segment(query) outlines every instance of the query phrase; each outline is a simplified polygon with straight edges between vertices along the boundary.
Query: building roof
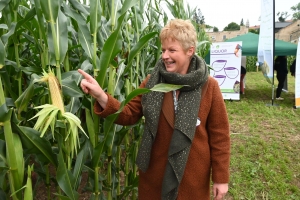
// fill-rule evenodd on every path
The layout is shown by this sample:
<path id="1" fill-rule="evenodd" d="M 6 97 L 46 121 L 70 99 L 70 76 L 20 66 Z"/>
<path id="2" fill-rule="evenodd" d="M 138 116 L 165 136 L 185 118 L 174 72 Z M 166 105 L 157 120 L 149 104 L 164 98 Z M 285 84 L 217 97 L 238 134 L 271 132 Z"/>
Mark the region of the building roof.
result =
<path id="1" fill-rule="evenodd" d="M 285 27 L 293 23 L 293 20 L 287 20 L 284 22 L 275 22 L 275 27 L 276 29 L 280 29 Z M 253 25 L 255 26 L 250 26 L 249 29 L 259 29 L 260 27 L 260 25 Z"/>
<path id="2" fill-rule="evenodd" d="M 286 21 L 284 22 L 275 22 L 275 28 L 283 28 L 291 24 L 293 22 L 291 21 L 292 22 Z"/>
<path id="3" fill-rule="evenodd" d="M 260 25 L 256 25 L 254 26 L 250 26 L 249 29 L 259 29 L 260 27 Z"/>

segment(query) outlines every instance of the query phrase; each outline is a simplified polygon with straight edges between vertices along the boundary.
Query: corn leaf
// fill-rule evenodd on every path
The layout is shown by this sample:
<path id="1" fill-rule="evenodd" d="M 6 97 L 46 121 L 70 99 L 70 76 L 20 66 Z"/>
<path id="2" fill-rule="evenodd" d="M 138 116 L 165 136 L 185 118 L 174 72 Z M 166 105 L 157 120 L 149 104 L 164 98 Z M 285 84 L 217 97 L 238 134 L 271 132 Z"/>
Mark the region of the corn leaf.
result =
<path id="1" fill-rule="evenodd" d="M 91 0 L 90 3 L 90 26 L 91 34 L 95 36 L 96 36 L 98 29 L 100 25 L 101 15 L 101 8 L 100 1 L 98 0 Z"/>
<path id="2" fill-rule="evenodd" d="M 0 168 L 2 169 L 7 168 L 7 163 L 5 150 L 6 146 L 5 146 L 6 144 L 4 140 L 0 140 Z M 1 179 L 1 172 L 0 174 L 0 181 Z"/>
<path id="3" fill-rule="evenodd" d="M 62 150 L 60 150 L 58 156 L 58 163 L 57 174 L 56 176 L 57 182 L 60 187 L 69 198 L 73 200 L 74 198 L 74 200 L 79 198 L 79 196 L 78 192 L 74 190 L 76 181 L 74 176 L 73 175 L 66 167 L 65 162 L 63 156 Z"/>
<path id="4" fill-rule="evenodd" d="M 87 25 L 83 17 L 75 11 L 66 6 L 65 9 L 66 14 L 75 20 L 78 24 L 78 37 L 81 45 L 84 50 L 90 59 L 94 58 L 93 57 L 93 46 L 90 44 L 94 43 L 92 41 L 91 34 Z"/>
<path id="5" fill-rule="evenodd" d="M 35 8 L 31 8 L 33 9 L 30 9 L 24 18 L 20 17 L 22 19 L 17 22 L 15 30 L 17 31 L 20 27 L 22 27 L 25 23 L 30 21 L 35 17 L 36 13 L 36 12 Z M 28 29 L 26 29 L 30 31 L 32 30 Z"/>
<path id="6" fill-rule="evenodd" d="M 1 36 L 2 41 L 4 45 L 6 45 L 10 36 L 14 34 L 15 30 L 16 24 L 14 21 L 9 28 L 9 31 L 5 34 Z"/>
<path id="7" fill-rule="evenodd" d="M 45 18 L 48 22 L 56 23 L 56 20 L 58 16 L 59 8 L 61 1 L 59 0 L 43 0 L 39 2 L 41 3 L 40 4 Z"/>
<path id="8" fill-rule="evenodd" d="M 88 135 L 91 143 L 94 148 L 96 145 L 95 143 L 96 139 L 95 141 L 96 134 L 94 126 L 93 119 L 91 113 L 91 111 L 87 109 L 85 109 L 86 123 Z"/>
<path id="9" fill-rule="evenodd" d="M 76 160 L 73 171 L 73 175 L 75 179 L 75 190 L 77 190 L 79 186 L 81 180 L 81 176 L 82 170 L 84 166 L 84 164 L 86 160 L 86 154 L 88 147 L 88 143 L 85 143 L 85 144 L 78 154 L 77 153 Z"/>
<path id="10" fill-rule="evenodd" d="M 57 29 L 57 36 L 58 36 L 57 40 L 59 41 L 59 45 L 60 61 L 63 61 L 65 58 L 66 54 L 68 50 L 68 20 L 64 13 L 59 10 L 58 17 L 58 24 L 56 25 Z"/>
<path id="11" fill-rule="evenodd" d="M 69 0 L 70 4 L 76 9 L 82 13 L 86 15 L 87 15 L 91 14 L 86 10 L 86 8 L 81 5 L 83 4 L 81 4 L 76 0 Z"/>
<path id="12" fill-rule="evenodd" d="M 55 58 L 61 62 L 64 60 L 66 52 L 67 52 L 68 48 L 68 33 L 67 26 L 68 28 L 67 20 L 68 20 L 66 16 L 59 10 L 58 17 L 55 23 L 54 31 L 49 28 L 48 35 L 48 39 L 49 51 Z M 55 35 L 55 36 L 53 35 L 54 33 Z M 57 41 L 54 40 L 56 39 Z"/>
<path id="13" fill-rule="evenodd" d="M 177 90 L 183 87 L 183 85 L 177 85 L 162 83 L 155 85 L 154 87 L 149 90 L 159 92 L 165 92 L 163 93 L 169 92 L 175 90 Z"/>
<path id="14" fill-rule="evenodd" d="M 128 56 L 128 60 L 127 67 L 130 68 L 130 66 L 135 56 L 139 53 L 141 49 L 143 49 L 148 42 L 150 40 L 156 36 L 157 34 L 158 36 L 158 32 L 154 32 L 150 33 L 142 37 L 138 42 L 131 50 Z"/>
<path id="15" fill-rule="evenodd" d="M 36 15 L 37 17 L 39 26 L 38 27 L 42 36 L 44 43 L 45 41 L 46 46 L 48 46 L 48 43 L 46 37 L 47 39 L 46 35 L 46 31 L 44 25 L 44 19 L 42 9 L 40 4 L 40 0 L 34 0 L 35 7 L 36 11 Z"/>
<path id="16" fill-rule="evenodd" d="M 126 13 L 125 13 L 119 17 L 118 21 L 118 25 L 116 29 L 109 37 L 106 41 L 103 47 L 102 52 L 100 56 L 100 64 L 96 66 L 101 68 L 100 69 L 100 71 L 99 74 L 96 79 L 100 85 L 101 86 L 105 85 L 104 84 L 105 77 L 107 68 L 108 68 L 110 63 L 115 56 L 120 52 L 122 48 L 122 44 L 121 29 Z"/>
<path id="17" fill-rule="evenodd" d="M 26 89 L 18 98 L 15 102 L 15 104 L 17 108 L 19 114 L 23 111 L 27 111 L 28 105 L 29 102 L 34 94 L 34 83 L 32 80 Z"/>
<path id="18" fill-rule="evenodd" d="M 122 8 L 120 14 L 122 15 L 128 11 L 132 6 L 136 5 L 139 1 L 140 0 L 125 0 L 122 4 Z"/>
<path id="19" fill-rule="evenodd" d="M 0 69 L 5 65 L 5 61 L 6 53 L 4 45 L 2 42 L 1 38 L 0 40 Z"/>
<path id="20" fill-rule="evenodd" d="M 4 7 L 5 7 L 9 4 L 10 0 L 1 0 L 0 3 L 0 11 L 2 11 Z"/>
<path id="21" fill-rule="evenodd" d="M 83 96 L 83 92 L 79 89 L 77 84 L 74 80 L 66 79 L 68 80 L 64 79 L 62 81 L 62 91 L 64 95 L 72 97 L 81 97 Z"/>
<path id="22" fill-rule="evenodd" d="M 4 122 L 10 119 L 11 115 L 9 114 L 8 109 L 5 103 L 1 105 L 0 108 L 0 122 Z"/>
<path id="23" fill-rule="evenodd" d="M 50 142 L 46 139 L 40 137 L 40 133 L 34 129 L 30 127 L 20 126 L 17 127 L 18 132 L 20 135 L 22 142 L 24 145 L 24 149 L 27 149 L 27 153 L 32 153 L 36 154 L 39 158 L 39 162 L 40 161 L 44 164 L 51 163 L 56 166 L 57 166 L 57 164 L 56 157 L 52 150 Z"/>

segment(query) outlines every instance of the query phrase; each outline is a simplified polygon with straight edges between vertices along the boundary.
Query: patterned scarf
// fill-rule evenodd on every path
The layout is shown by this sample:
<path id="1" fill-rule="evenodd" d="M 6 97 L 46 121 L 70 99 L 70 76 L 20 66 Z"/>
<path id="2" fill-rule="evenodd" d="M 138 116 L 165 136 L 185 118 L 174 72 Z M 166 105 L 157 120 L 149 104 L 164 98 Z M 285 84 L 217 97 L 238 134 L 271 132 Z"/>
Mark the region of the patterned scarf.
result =
<path id="1" fill-rule="evenodd" d="M 176 199 L 178 192 L 178 188 L 183 176 L 185 167 L 188 157 L 192 141 L 194 137 L 196 126 L 197 116 L 199 109 L 201 98 L 201 93 L 202 87 L 207 80 L 208 76 L 208 68 L 204 60 L 196 55 L 194 55 L 191 60 L 187 74 L 182 75 L 178 73 L 167 72 L 162 60 L 159 60 L 146 85 L 146 88 L 150 88 L 159 83 L 166 83 L 180 85 L 188 85 L 180 88 L 180 99 L 179 97 L 177 112 L 175 116 L 175 120 L 174 129 L 168 153 L 168 161 L 165 171 L 162 189 L 162 199 Z M 145 118 L 145 124 L 144 131 L 136 162 L 140 170 L 144 172 L 148 169 L 150 158 L 152 145 L 156 136 L 164 93 L 158 92 L 151 92 L 143 95 L 142 100 L 143 113 Z"/>

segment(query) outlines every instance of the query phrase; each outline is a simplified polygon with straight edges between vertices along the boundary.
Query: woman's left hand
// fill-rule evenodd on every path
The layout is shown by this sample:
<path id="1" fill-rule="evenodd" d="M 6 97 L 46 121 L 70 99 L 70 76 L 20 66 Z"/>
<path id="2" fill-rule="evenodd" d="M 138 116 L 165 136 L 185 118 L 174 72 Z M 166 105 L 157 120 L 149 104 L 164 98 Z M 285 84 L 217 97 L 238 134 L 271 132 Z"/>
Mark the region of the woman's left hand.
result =
<path id="1" fill-rule="evenodd" d="M 214 200 L 223 200 L 225 196 L 228 191 L 228 183 L 214 183 L 213 186 L 213 192 Z"/>

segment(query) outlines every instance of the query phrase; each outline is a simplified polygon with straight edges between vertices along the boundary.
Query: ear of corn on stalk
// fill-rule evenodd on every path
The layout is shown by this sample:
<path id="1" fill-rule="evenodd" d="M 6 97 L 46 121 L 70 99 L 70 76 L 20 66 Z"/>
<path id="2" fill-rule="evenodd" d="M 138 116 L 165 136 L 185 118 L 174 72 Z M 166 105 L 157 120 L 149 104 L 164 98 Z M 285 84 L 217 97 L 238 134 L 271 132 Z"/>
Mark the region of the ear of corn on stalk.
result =
<path id="1" fill-rule="evenodd" d="M 49 89 L 52 104 L 47 104 L 40 106 L 34 108 L 37 109 L 41 109 L 35 116 L 30 119 L 38 118 L 34 127 L 37 130 L 41 132 L 40 138 L 41 136 L 42 138 L 50 126 L 51 131 L 53 139 L 55 139 L 54 134 L 55 127 L 55 123 L 58 119 L 57 120 L 59 113 L 61 117 L 59 120 L 62 120 L 66 126 L 67 134 L 64 138 L 66 142 L 69 139 L 72 147 L 71 156 L 74 156 L 74 150 L 77 155 L 77 146 L 80 146 L 78 134 L 78 128 L 84 133 L 86 137 L 88 137 L 85 132 L 81 126 L 80 120 L 77 116 L 70 112 L 65 112 L 64 106 L 61 89 L 60 85 L 54 73 L 50 69 L 49 73 L 43 72 L 43 77 L 38 82 L 47 82 Z"/>

